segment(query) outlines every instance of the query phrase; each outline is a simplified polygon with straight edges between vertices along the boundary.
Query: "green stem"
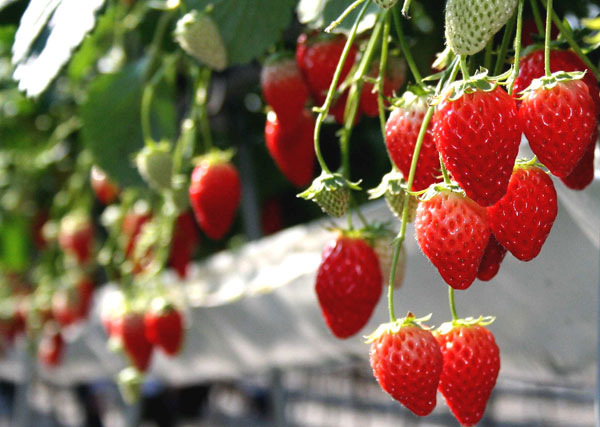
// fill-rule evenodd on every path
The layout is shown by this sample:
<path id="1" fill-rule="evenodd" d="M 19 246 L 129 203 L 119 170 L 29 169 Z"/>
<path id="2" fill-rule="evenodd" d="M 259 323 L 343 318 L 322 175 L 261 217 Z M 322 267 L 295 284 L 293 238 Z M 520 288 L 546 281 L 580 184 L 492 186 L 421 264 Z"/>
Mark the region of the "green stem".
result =
<path id="1" fill-rule="evenodd" d="M 414 78 L 416 83 L 420 86 L 423 86 L 422 76 L 416 64 L 406 41 L 402 27 L 400 17 L 397 8 L 393 8 L 393 14 L 394 22 L 399 44 L 403 54 Z"/>
<path id="2" fill-rule="evenodd" d="M 389 43 L 390 27 L 390 18 L 389 11 L 386 11 L 384 17 L 383 37 L 382 40 L 381 55 L 379 67 L 379 74 L 377 79 L 378 103 L 378 108 L 380 125 L 383 137 L 385 141 L 385 129 L 386 125 L 385 108 L 383 95 L 384 89 L 384 82 L 387 70 L 387 63 Z"/>
<path id="3" fill-rule="evenodd" d="M 145 80 L 146 80 L 154 67 L 156 62 L 160 57 L 161 43 L 164 38 L 172 14 L 173 13 L 169 11 L 162 14 L 158 22 L 149 50 L 149 55 L 150 59 L 147 66 L 146 71 Z"/>
<path id="4" fill-rule="evenodd" d="M 511 38 L 515 24 L 516 16 L 514 13 L 513 15 L 505 27 L 505 29 L 495 65 L 493 74 L 496 75 L 500 74 L 505 63 L 505 60 Z"/>
<path id="5" fill-rule="evenodd" d="M 548 77 L 551 75 L 550 64 L 550 46 L 551 36 L 552 14 L 552 0 L 547 0 L 546 7 L 546 20 L 545 35 L 544 52 L 544 56 L 545 76 Z"/>
<path id="6" fill-rule="evenodd" d="M 405 0 L 402 9 L 402 13 L 407 19 L 409 16 L 408 14 L 411 3 L 412 0 Z"/>
<path id="7" fill-rule="evenodd" d="M 315 124 L 314 137 L 315 154 L 321 167 L 324 172 L 331 174 L 330 170 L 327 166 L 322 156 L 319 138 L 322 125 L 328 113 L 332 103 L 334 94 L 340 78 L 343 67 L 355 38 L 358 30 L 358 26 L 364 15 L 370 3 L 366 2 L 359 13 L 349 35 L 341 56 L 339 60 L 323 106 L 317 109 L 319 113 Z"/>
<path id="8" fill-rule="evenodd" d="M 519 74 L 520 64 L 520 59 L 522 39 L 522 20 L 523 14 L 524 0 L 519 0 L 518 6 L 517 19 L 517 29 L 514 43 L 515 57 L 513 72 L 508 89 L 508 92 L 511 96 L 513 93 L 515 81 Z"/>
<path id="9" fill-rule="evenodd" d="M 451 182 L 448 171 L 447 170 L 443 162 L 443 160 L 441 154 L 439 155 L 440 167 L 443 177 L 444 181 L 446 184 L 450 184 Z"/>
<path id="10" fill-rule="evenodd" d="M 334 29 L 343 22 L 344 19 L 357 7 L 366 0 L 355 0 L 351 5 L 347 7 L 337 19 L 333 21 L 326 27 L 324 31 L 327 33 L 331 32 Z"/>
<path id="11" fill-rule="evenodd" d="M 154 85 L 150 84 L 144 88 L 142 97 L 141 108 L 140 115 L 141 113 L 141 122 L 142 132 L 145 144 L 148 146 L 154 145 L 155 141 L 152 135 L 151 124 L 151 107 L 152 101 L 154 94 Z"/>
<path id="12" fill-rule="evenodd" d="M 211 76 L 211 70 L 207 68 L 203 70 L 202 69 L 200 78 L 199 85 L 196 89 L 194 95 L 194 102 L 198 107 L 198 114 L 205 152 L 209 152 L 213 146 L 213 142 L 210 125 L 207 106 L 208 102 L 208 94 Z"/>
<path id="13" fill-rule="evenodd" d="M 454 290 L 452 287 L 448 286 L 449 305 L 452 316 L 453 321 L 459 320 L 458 319 L 457 310 L 456 310 L 454 294 Z"/>
<path id="14" fill-rule="evenodd" d="M 466 80 L 470 78 L 470 75 L 467 62 L 466 59 L 466 55 L 461 55 L 460 58 L 460 64 L 461 72 L 463 76 L 463 79 Z"/>
<path id="15" fill-rule="evenodd" d="M 492 37 L 486 46 L 484 57 L 484 68 L 488 69 L 488 71 L 491 67 L 492 61 L 492 54 L 493 50 L 494 40 Z"/>
<path id="16" fill-rule="evenodd" d="M 544 34 L 544 26 L 540 11 L 537 2 L 537 0 L 530 0 L 530 1 L 532 12 L 536 26 L 540 35 Z"/>

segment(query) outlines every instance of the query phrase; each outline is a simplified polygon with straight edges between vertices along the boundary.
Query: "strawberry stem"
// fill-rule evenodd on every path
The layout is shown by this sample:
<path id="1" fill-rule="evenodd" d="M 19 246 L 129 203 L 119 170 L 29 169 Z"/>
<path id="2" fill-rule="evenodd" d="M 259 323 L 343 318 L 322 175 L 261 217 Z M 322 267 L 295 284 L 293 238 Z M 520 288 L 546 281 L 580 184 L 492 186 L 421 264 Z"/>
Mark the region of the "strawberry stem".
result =
<path id="1" fill-rule="evenodd" d="M 207 106 L 209 88 L 211 76 L 211 70 L 207 68 L 201 71 L 200 78 L 194 90 L 194 100 L 193 98 L 194 105 L 199 107 L 198 116 L 197 116 L 200 122 L 201 131 L 204 145 L 205 152 L 207 153 L 212 149 L 213 141 L 211 132 Z"/>
<path id="2" fill-rule="evenodd" d="M 545 76 L 548 77 L 551 75 L 550 64 L 550 46 L 551 36 L 552 14 L 552 0 L 547 0 L 546 7 L 546 20 L 545 33 L 544 54 Z"/>
<path id="3" fill-rule="evenodd" d="M 464 80 L 468 80 L 470 77 L 469 69 L 467 64 L 466 55 L 460 55 L 460 66 L 462 75 Z"/>
<path id="4" fill-rule="evenodd" d="M 515 23 L 516 15 L 513 15 L 506 25 L 505 28 L 502 41 L 500 47 L 496 61 L 493 74 L 496 75 L 500 74 L 505 63 L 506 56 L 513 31 Z"/>
<path id="5" fill-rule="evenodd" d="M 393 8 L 393 16 L 394 20 L 395 28 L 402 53 L 403 53 L 407 63 L 415 80 L 416 84 L 422 87 L 423 86 L 422 77 L 412 55 L 405 38 L 402 27 L 401 22 L 397 8 Z"/>
<path id="6" fill-rule="evenodd" d="M 515 80 L 518 77 L 520 65 L 520 56 L 522 40 L 522 22 L 523 12 L 524 0 L 519 0 L 518 6 L 517 17 L 517 29 L 514 43 L 515 55 L 514 66 L 508 90 L 509 96 L 513 94 Z"/>
<path id="7" fill-rule="evenodd" d="M 390 28 L 390 18 L 389 11 L 386 11 L 384 15 L 384 22 L 381 55 L 379 67 L 379 74 L 377 78 L 378 104 L 379 120 L 382 133 L 385 141 L 385 132 L 386 122 L 384 100 L 383 95 L 385 75 L 386 76 Z"/>
<path id="8" fill-rule="evenodd" d="M 354 23 L 339 60 L 331 83 L 324 103 L 320 108 L 316 109 L 319 113 L 315 124 L 314 135 L 314 139 L 315 153 L 318 161 L 323 171 L 331 175 L 331 172 L 324 160 L 320 148 L 320 131 L 323 123 L 330 109 L 337 86 L 341 75 L 342 69 L 348 56 L 350 50 L 356 36 L 359 24 L 371 2 L 365 2 Z"/>
<path id="9" fill-rule="evenodd" d="M 544 26 L 543 22 L 537 2 L 537 0 L 530 0 L 530 1 L 532 12 L 537 29 L 540 36 L 544 34 Z"/>
<path id="10" fill-rule="evenodd" d="M 351 5 L 347 7 L 337 19 L 333 21 L 326 27 L 324 31 L 327 33 L 329 33 L 339 25 L 340 25 L 347 16 L 357 7 L 366 0 L 355 0 Z"/>
<path id="11" fill-rule="evenodd" d="M 453 321 L 459 320 L 458 319 L 457 310 L 456 310 L 454 294 L 454 289 L 450 286 L 448 286 L 449 305 L 452 316 Z"/>
<path id="12" fill-rule="evenodd" d="M 443 160 L 441 154 L 439 154 L 440 167 L 444 181 L 446 184 L 450 184 L 451 182 L 448 172 L 443 162 Z"/>

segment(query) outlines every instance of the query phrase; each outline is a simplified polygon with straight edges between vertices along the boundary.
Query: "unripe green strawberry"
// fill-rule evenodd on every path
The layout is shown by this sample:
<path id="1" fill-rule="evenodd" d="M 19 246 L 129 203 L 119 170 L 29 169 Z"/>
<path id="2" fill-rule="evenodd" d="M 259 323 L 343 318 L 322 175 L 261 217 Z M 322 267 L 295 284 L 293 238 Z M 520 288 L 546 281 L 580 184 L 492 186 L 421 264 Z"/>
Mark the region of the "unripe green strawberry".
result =
<path id="1" fill-rule="evenodd" d="M 482 50 L 497 31 L 503 27 L 513 14 L 518 0 L 447 0 L 445 16 L 445 32 L 447 44 L 458 55 L 472 55 Z"/>
<path id="2" fill-rule="evenodd" d="M 174 35 L 177 42 L 185 52 L 210 67 L 218 71 L 225 69 L 227 65 L 227 51 L 219 30 L 216 24 L 210 16 L 204 13 L 193 10 L 182 17 L 177 23 Z"/>
<path id="3" fill-rule="evenodd" d="M 379 186 L 369 191 L 369 199 L 375 199 L 384 196 L 389 208 L 396 217 L 401 220 L 403 212 L 405 198 L 407 197 L 407 183 L 402 177 L 401 173 L 397 171 L 392 171 L 384 176 Z M 407 222 L 413 222 L 416 214 L 416 210 L 418 206 L 418 201 L 416 197 L 408 195 L 409 201 Z"/>
<path id="4" fill-rule="evenodd" d="M 309 188 L 297 196 L 307 200 L 311 200 L 318 204 L 324 212 L 333 217 L 341 217 L 347 212 L 350 196 L 350 190 L 353 189 L 357 190 L 361 188 L 357 184 L 351 183 L 339 174 L 335 173 L 334 174 L 322 172 L 322 174 L 314 180 Z"/>
<path id="5" fill-rule="evenodd" d="M 380 8 L 385 9 L 389 9 L 393 7 L 396 4 L 398 0 L 373 0 Z"/>
<path id="6" fill-rule="evenodd" d="M 167 143 L 158 143 L 160 144 L 145 147 L 138 153 L 135 160 L 138 171 L 146 183 L 157 190 L 170 189 L 172 184 L 172 169 L 173 165 L 172 156 L 170 150 L 170 145 Z"/>

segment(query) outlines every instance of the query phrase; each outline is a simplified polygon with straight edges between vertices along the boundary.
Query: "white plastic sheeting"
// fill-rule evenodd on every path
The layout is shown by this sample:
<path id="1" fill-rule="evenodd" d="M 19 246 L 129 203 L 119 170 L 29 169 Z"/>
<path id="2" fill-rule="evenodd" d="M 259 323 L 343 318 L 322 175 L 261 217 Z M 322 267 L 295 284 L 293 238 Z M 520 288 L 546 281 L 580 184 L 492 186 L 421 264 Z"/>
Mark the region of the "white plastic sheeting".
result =
<path id="1" fill-rule="evenodd" d="M 314 290 L 314 280 L 322 248 L 331 235 L 323 226 L 328 223 L 322 222 L 298 226 L 249 244 L 238 251 L 220 253 L 193 268 L 190 280 L 181 287 L 174 285 L 174 290 L 185 288 L 189 331 L 182 355 L 170 360 L 156 351 L 150 374 L 173 384 L 188 384 L 210 379 L 236 377 L 269 369 L 338 363 L 357 357 L 368 363 L 368 348 L 362 337 L 373 331 L 380 322 L 388 321 L 385 290 L 379 305 L 370 322 L 357 336 L 341 341 L 333 337 L 322 320 Z M 600 183 L 598 179 L 582 193 L 568 190 L 555 178 L 559 199 L 559 213 L 553 229 L 540 255 L 528 263 L 519 262 L 508 253 L 497 277 L 488 283 L 476 281 L 467 291 L 458 291 L 456 297 L 459 316 L 495 315 L 497 319 L 491 326 L 501 350 L 502 362 L 501 376 L 529 381 L 558 383 L 593 387 L 595 382 L 600 222 Z M 114 376 L 125 364 L 124 359 L 106 349 L 106 337 L 99 322 L 99 305 L 109 303 L 114 288 L 107 287 L 97 297 L 94 311 L 88 323 L 72 331 L 62 366 L 52 371 L 42 370 L 42 375 L 55 382 L 66 384 Z M 407 271 L 404 285 L 395 295 L 397 316 L 412 310 L 418 317 L 433 312 L 432 324 L 438 325 L 450 318 L 447 300 L 447 287 L 435 269 L 421 253 L 413 237 L 414 230 L 410 224 L 407 239 Z M 0 376 L 18 380 L 23 373 L 18 350 L 0 363 Z M 377 202 L 364 208 L 367 218 L 394 221 L 383 202 Z"/>

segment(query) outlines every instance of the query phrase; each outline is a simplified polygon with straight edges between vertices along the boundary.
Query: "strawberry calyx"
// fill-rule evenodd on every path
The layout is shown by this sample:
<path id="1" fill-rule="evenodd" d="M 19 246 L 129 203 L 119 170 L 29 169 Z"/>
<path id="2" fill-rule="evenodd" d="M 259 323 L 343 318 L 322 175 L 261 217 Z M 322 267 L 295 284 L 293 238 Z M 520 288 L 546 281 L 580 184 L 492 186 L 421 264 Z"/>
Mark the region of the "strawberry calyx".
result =
<path id="1" fill-rule="evenodd" d="M 464 95 L 474 93 L 479 91 L 488 92 L 494 91 L 499 85 L 505 84 L 512 74 L 512 68 L 500 75 L 496 76 L 488 76 L 488 70 L 484 68 L 480 68 L 480 70 L 470 78 L 456 81 L 451 84 L 438 96 L 432 99 L 431 105 L 436 105 L 445 100 L 456 101 Z"/>
<path id="2" fill-rule="evenodd" d="M 192 160 L 192 164 L 196 166 L 200 165 L 209 166 L 228 163 L 231 161 L 235 154 L 235 150 L 233 149 L 222 150 L 218 149 L 212 149 L 205 154 L 196 157 Z"/>
<path id="3" fill-rule="evenodd" d="M 404 179 L 401 173 L 397 170 L 392 170 L 392 171 L 384 175 L 379 185 L 376 187 L 368 191 L 369 199 L 372 200 L 382 197 L 386 194 L 390 194 L 396 196 L 402 195 L 407 193 L 407 183 Z"/>
<path id="4" fill-rule="evenodd" d="M 455 193 L 463 197 L 467 197 L 465 192 L 455 181 L 450 183 L 437 183 L 433 184 L 423 193 L 419 196 L 419 201 L 425 201 L 429 200 L 439 194 L 443 192 Z"/>
<path id="5" fill-rule="evenodd" d="M 265 61 L 263 65 L 265 67 L 272 66 L 284 61 L 285 60 L 294 60 L 295 62 L 295 58 L 293 53 L 289 51 L 283 50 L 284 51 L 279 51 L 270 55 Z"/>
<path id="6" fill-rule="evenodd" d="M 432 96 L 435 92 L 435 89 L 429 86 L 421 86 L 409 85 L 406 90 L 400 98 L 396 98 L 393 102 L 393 106 L 399 108 L 404 108 L 408 107 L 423 98 Z"/>
<path id="7" fill-rule="evenodd" d="M 371 334 L 364 337 L 366 339 L 365 343 L 369 344 L 375 341 L 383 335 L 387 333 L 392 334 L 397 334 L 402 327 L 409 326 L 416 326 L 428 330 L 433 328 L 423 324 L 431 319 L 432 315 L 431 313 L 424 317 L 416 318 L 412 312 L 408 312 L 406 317 L 391 322 L 380 324 L 376 330 Z"/>
<path id="8" fill-rule="evenodd" d="M 350 196 L 350 190 L 360 190 L 360 181 L 355 183 L 351 182 L 338 173 L 329 173 L 322 171 L 321 175 L 314 179 L 310 187 L 303 192 L 297 195 L 297 197 L 313 201 L 319 205 L 328 214 L 335 217 L 340 217 L 346 212 Z"/>
<path id="9" fill-rule="evenodd" d="M 480 316 L 476 318 L 472 317 L 454 319 L 454 320 L 442 323 L 436 330 L 437 334 L 444 335 L 450 332 L 454 327 L 461 326 L 472 326 L 476 325 L 485 326 L 489 325 L 495 321 L 496 317 L 494 316 Z"/>
<path id="10" fill-rule="evenodd" d="M 513 170 L 514 172 L 518 169 L 526 169 L 532 167 L 546 168 L 543 164 L 538 161 L 537 156 L 533 156 L 533 158 L 531 159 L 521 158 L 516 160 Z"/>
<path id="11" fill-rule="evenodd" d="M 557 84 L 575 80 L 581 80 L 586 73 L 586 71 L 582 72 L 578 71 L 569 72 L 561 71 L 557 71 L 549 76 L 545 76 L 532 80 L 531 84 L 519 94 L 521 100 L 526 94 L 530 93 L 535 92 L 540 89 L 550 89 L 555 88 Z"/>

